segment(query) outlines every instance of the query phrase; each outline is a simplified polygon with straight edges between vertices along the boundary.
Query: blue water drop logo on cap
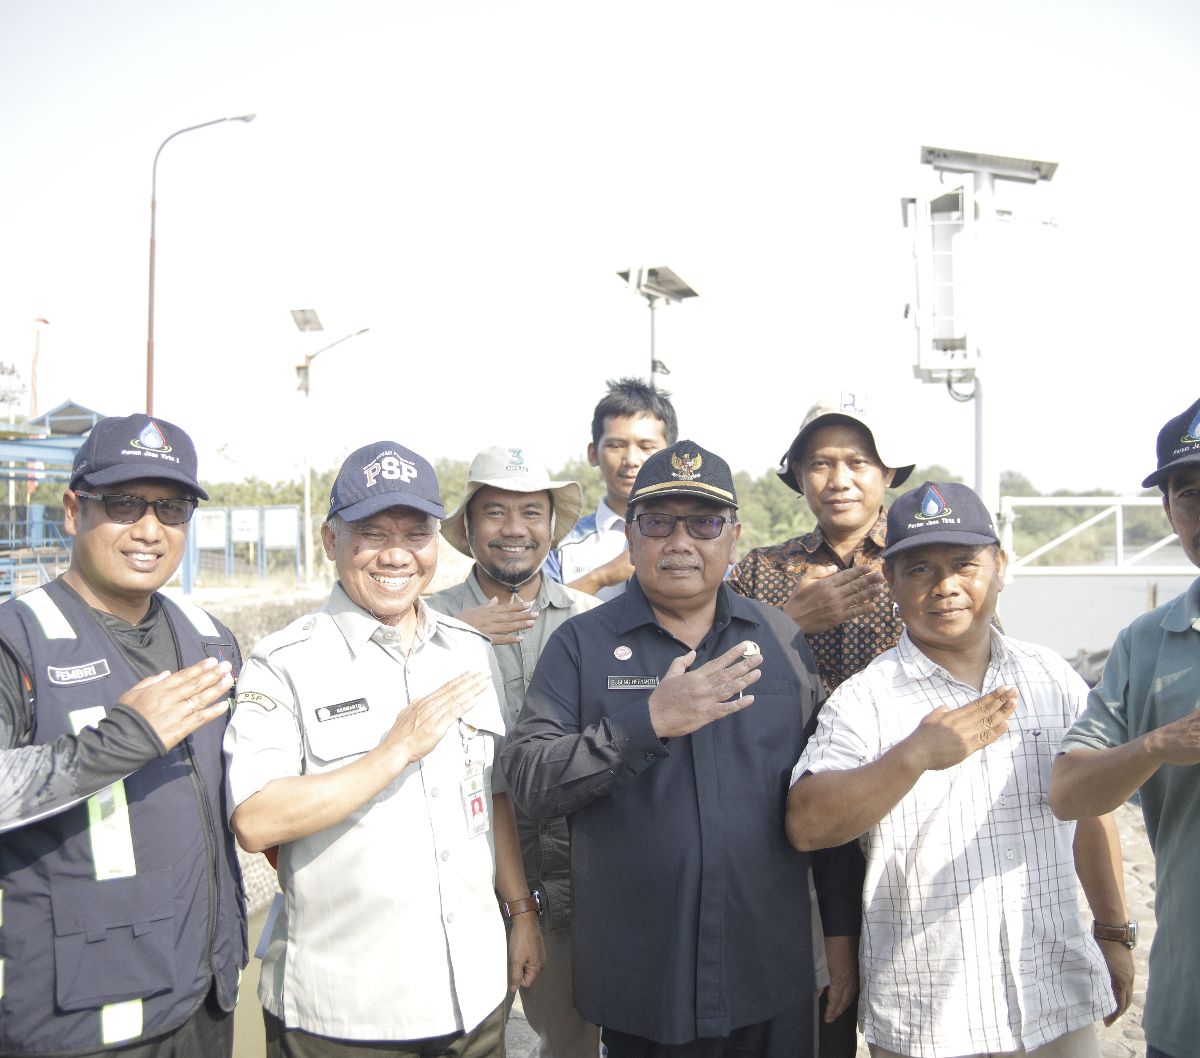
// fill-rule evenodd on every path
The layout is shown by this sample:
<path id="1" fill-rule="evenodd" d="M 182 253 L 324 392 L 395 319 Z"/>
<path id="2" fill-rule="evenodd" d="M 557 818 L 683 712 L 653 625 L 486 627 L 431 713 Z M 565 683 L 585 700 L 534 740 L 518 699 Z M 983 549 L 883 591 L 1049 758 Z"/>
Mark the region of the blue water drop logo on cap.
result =
<path id="1" fill-rule="evenodd" d="M 1200 413 L 1199 411 L 1181 439 L 1185 443 L 1193 443 L 1200 442 Z"/>
<path id="2" fill-rule="evenodd" d="M 919 509 L 915 516 L 919 520 L 926 521 L 941 518 L 953 513 L 951 508 L 947 505 L 944 498 L 936 486 L 931 484 L 920 502 Z"/>
<path id="3" fill-rule="evenodd" d="M 143 428 L 136 439 L 131 442 L 132 446 L 139 449 L 169 454 L 172 450 L 161 430 L 152 419 Z"/>

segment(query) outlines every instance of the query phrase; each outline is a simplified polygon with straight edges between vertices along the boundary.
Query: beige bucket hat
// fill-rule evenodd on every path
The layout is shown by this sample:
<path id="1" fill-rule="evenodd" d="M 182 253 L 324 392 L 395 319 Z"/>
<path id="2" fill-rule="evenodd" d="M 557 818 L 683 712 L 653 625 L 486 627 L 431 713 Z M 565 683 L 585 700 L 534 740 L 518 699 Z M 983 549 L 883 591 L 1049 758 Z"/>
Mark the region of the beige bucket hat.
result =
<path id="1" fill-rule="evenodd" d="M 904 483 L 913 471 L 915 464 L 902 465 L 891 461 L 889 456 L 893 454 L 891 448 L 885 453 L 876 429 L 877 421 L 867 415 L 854 394 L 845 393 L 822 397 L 807 411 L 796 436 L 782 456 L 777 474 L 784 483 L 797 492 L 803 494 L 803 488 L 794 473 L 792 464 L 813 432 L 824 425 L 846 422 L 863 427 L 871 439 L 881 463 L 886 467 L 895 471 L 891 485 L 893 489 Z"/>
<path id="2" fill-rule="evenodd" d="M 466 518 L 466 511 L 472 497 L 481 487 L 489 486 L 508 491 L 527 493 L 546 491 L 551 493 L 553 508 L 551 548 L 555 548 L 578 521 L 583 505 L 582 489 L 576 481 L 552 481 L 541 457 L 529 449 L 497 446 L 485 449 L 477 454 L 470 466 L 469 477 L 462 502 L 442 523 L 441 532 L 444 538 L 461 553 L 470 555 Z"/>

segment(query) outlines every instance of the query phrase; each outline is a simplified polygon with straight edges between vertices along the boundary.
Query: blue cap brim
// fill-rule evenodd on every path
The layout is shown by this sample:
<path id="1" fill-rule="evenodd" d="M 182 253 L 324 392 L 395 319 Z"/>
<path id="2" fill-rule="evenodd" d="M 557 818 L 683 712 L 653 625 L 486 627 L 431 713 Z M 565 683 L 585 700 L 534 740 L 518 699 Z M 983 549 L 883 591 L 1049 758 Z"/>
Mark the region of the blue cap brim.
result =
<path id="1" fill-rule="evenodd" d="M 182 472 L 176 471 L 167 466 L 159 466 L 149 467 L 144 465 L 120 464 L 92 473 L 85 472 L 71 477 L 69 487 L 73 489 L 81 481 L 86 481 L 90 486 L 101 487 L 133 481 L 145 481 L 164 480 L 183 484 L 188 488 L 200 499 L 208 501 L 210 497 L 198 483 Z"/>
<path id="2" fill-rule="evenodd" d="M 884 559 L 892 558 L 897 554 L 922 546 L 939 544 L 948 545 L 988 546 L 1001 544 L 995 536 L 952 530 L 939 530 L 926 533 L 918 533 L 907 537 L 893 545 L 886 548 L 882 555 Z"/>
<path id="3" fill-rule="evenodd" d="M 345 521 L 350 522 L 359 521 L 391 508 L 404 508 L 416 510 L 441 520 L 445 517 L 444 506 L 418 497 L 406 497 L 403 493 L 393 492 L 372 496 L 338 510 L 331 511 L 328 517 L 339 516 Z"/>

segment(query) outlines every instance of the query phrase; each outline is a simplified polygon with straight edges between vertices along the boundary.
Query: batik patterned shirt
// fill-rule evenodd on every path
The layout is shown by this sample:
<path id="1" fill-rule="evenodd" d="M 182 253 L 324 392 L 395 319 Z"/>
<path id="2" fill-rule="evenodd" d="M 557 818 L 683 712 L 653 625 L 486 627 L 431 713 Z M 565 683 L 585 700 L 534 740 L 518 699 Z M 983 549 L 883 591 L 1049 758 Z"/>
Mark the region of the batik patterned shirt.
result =
<path id="1" fill-rule="evenodd" d="M 884 549 L 886 545 L 886 507 L 846 563 L 829 544 L 819 526 L 809 533 L 782 543 L 752 550 L 737 564 L 726 582 L 736 593 L 778 607 L 786 603 L 797 583 L 814 567 L 834 565 L 841 569 L 863 566 L 882 571 Z M 806 633 L 805 637 L 817 663 L 819 675 L 827 692 L 831 692 L 850 676 L 862 670 L 878 655 L 897 645 L 904 624 L 893 612 L 891 595 L 885 589 L 872 610 L 859 617 L 854 617 L 824 632 Z"/>

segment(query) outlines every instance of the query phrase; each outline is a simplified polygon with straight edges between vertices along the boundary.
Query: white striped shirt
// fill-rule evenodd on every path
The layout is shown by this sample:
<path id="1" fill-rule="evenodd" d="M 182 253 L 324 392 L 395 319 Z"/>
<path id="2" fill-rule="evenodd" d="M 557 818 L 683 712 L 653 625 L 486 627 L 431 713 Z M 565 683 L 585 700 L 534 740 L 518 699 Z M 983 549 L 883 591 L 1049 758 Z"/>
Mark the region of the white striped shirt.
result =
<path id="1" fill-rule="evenodd" d="M 909 735 L 935 706 L 963 706 L 1001 685 L 1018 689 L 1018 706 L 1004 737 L 950 769 L 925 773 L 905 797 L 862 838 L 867 859 L 861 951 L 863 1032 L 867 1040 L 898 1053 L 926 1058 L 1037 1048 L 1114 1010 L 1105 962 L 1081 920 L 1073 858 L 1074 824 L 1060 822 L 1051 815 L 1047 795 L 1052 760 L 1066 730 L 1084 708 L 1088 688 L 1061 658 L 1049 651 L 992 632 L 992 657 L 980 693 L 922 655 L 905 632 L 896 648 L 885 652 L 836 690 L 820 711 L 818 726 L 792 776 L 865 766 Z"/>

